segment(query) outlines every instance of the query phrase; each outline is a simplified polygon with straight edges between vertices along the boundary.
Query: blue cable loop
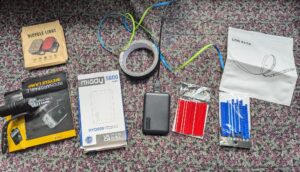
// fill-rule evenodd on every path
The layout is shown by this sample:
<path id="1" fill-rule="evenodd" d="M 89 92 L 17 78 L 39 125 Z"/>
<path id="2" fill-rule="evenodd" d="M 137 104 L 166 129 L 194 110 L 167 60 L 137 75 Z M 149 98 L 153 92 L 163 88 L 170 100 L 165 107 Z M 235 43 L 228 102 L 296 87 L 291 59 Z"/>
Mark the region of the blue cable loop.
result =
<path id="1" fill-rule="evenodd" d="M 115 17 L 113 18 L 123 16 L 121 17 L 122 21 L 126 21 L 125 17 L 121 14 L 115 13 L 109 13 L 111 14 L 106 14 L 108 15 L 103 16 L 98 25 L 98 29 L 97 36 L 99 42 L 102 48 L 103 48 L 109 52 L 113 54 L 115 53 L 113 53 L 111 48 L 106 46 L 102 36 L 101 31 L 104 25 L 104 23 L 108 18 Z M 132 28 L 131 30 L 128 25 L 125 27 L 127 31 L 131 32 Z"/>
<path id="2" fill-rule="evenodd" d="M 121 15 L 121 22 L 124 27 L 126 30 L 127 31 L 131 33 L 132 31 L 132 27 L 131 29 L 126 18 L 124 15 L 117 13 L 112 13 L 104 16 L 103 16 L 99 23 L 98 28 L 98 32 L 97 36 L 100 44 L 102 48 L 103 48 L 111 53 L 113 53 L 111 48 L 110 47 L 106 47 L 105 42 L 101 34 L 101 31 L 103 27 L 105 21 L 110 17 L 120 17 Z M 161 52 L 159 57 L 165 68 L 171 72 L 173 72 L 173 68 L 169 65 L 165 57 Z M 157 4 L 152 5 L 152 8 L 156 8 L 169 5 L 177 0 L 172 0 L 170 1 L 157 3 Z M 216 50 L 217 50 L 220 62 L 221 68 L 224 69 L 224 63 L 222 55 L 217 45 L 213 45 Z M 158 49 L 157 43 L 156 43 L 154 39 L 152 39 L 157 49 Z"/>
<path id="3" fill-rule="evenodd" d="M 162 62 L 164 67 L 166 68 L 171 72 L 173 72 L 173 68 L 169 65 L 165 59 L 164 55 L 163 55 L 161 52 L 159 57 L 161 61 Z"/>
<path id="4" fill-rule="evenodd" d="M 216 50 L 217 50 L 219 58 L 220 64 L 222 69 L 224 70 L 224 66 L 226 66 L 224 64 L 223 57 L 218 47 L 216 46 L 218 45 L 213 45 Z"/>
<path id="5" fill-rule="evenodd" d="M 112 49 L 108 47 L 106 47 L 105 42 L 103 39 L 102 34 L 101 36 L 101 31 L 103 27 L 104 23 L 105 22 L 107 18 L 112 17 L 117 17 L 121 15 L 116 13 L 110 13 L 112 14 L 105 15 L 100 21 L 98 27 L 98 32 L 97 36 L 101 46 L 105 49 L 112 53 Z M 164 56 L 161 52 L 159 57 L 161 61 L 162 62 L 164 67 L 166 68 L 171 72 L 173 71 L 172 67 L 169 65 Z M 121 22 L 126 30 L 127 31 L 131 33 L 132 31 L 132 27 L 131 29 L 127 21 L 125 16 L 122 16 L 121 18 Z M 156 8 L 169 5 L 176 0 L 172 0 L 172 1 L 163 2 L 152 5 L 153 8 Z M 157 49 L 158 49 L 158 47 L 154 40 L 153 41 L 154 43 Z"/>
<path id="6" fill-rule="evenodd" d="M 164 56 L 162 52 L 159 50 L 158 45 L 154 39 L 151 39 L 153 43 L 157 49 L 157 50 L 161 52 L 159 52 L 160 56 L 159 54 L 160 61 L 164 64 L 162 65 L 169 70 L 171 72 L 173 72 L 173 68 L 169 65 Z"/>
<path id="7" fill-rule="evenodd" d="M 131 33 L 132 31 L 132 30 L 129 26 L 125 16 L 122 16 L 122 23 L 126 30 Z"/>
<path id="8" fill-rule="evenodd" d="M 108 17 L 118 15 L 113 13 L 112 13 L 107 15 L 106 15 L 103 17 L 102 18 L 99 23 L 98 28 L 98 32 L 97 37 L 101 45 L 104 49 L 107 49 L 111 51 L 111 50 L 108 46 L 107 48 L 101 34 L 102 26 L 103 28 L 104 23 Z"/>
<path id="9" fill-rule="evenodd" d="M 106 20 L 107 16 L 106 16 L 101 19 L 103 20 L 100 20 L 98 27 L 97 37 L 101 45 L 104 49 L 109 49 L 109 47 L 107 47 L 106 48 L 105 43 L 103 39 L 101 34 L 101 30 L 104 22 Z"/>
<path id="10" fill-rule="evenodd" d="M 158 8 L 163 6 L 167 6 L 176 1 L 177 0 L 171 0 L 173 1 L 162 2 L 152 5 L 152 8 Z M 126 30 L 131 33 L 132 31 L 132 30 L 129 26 L 127 21 L 125 17 L 123 15 L 122 19 L 122 23 Z"/>
<path id="11" fill-rule="evenodd" d="M 164 6 L 167 6 L 176 1 L 177 0 L 170 0 L 172 1 L 162 2 L 152 5 L 152 8 L 156 8 Z"/>
<path id="12" fill-rule="evenodd" d="M 176 1 L 177 0 L 171 0 L 173 1 L 162 2 L 152 5 L 152 8 L 158 8 L 163 6 L 167 6 Z M 123 15 L 122 19 L 122 23 L 126 30 L 131 33 L 132 31 L 132 30 L 129 26 L 127 21 L 125 17 Z"/>

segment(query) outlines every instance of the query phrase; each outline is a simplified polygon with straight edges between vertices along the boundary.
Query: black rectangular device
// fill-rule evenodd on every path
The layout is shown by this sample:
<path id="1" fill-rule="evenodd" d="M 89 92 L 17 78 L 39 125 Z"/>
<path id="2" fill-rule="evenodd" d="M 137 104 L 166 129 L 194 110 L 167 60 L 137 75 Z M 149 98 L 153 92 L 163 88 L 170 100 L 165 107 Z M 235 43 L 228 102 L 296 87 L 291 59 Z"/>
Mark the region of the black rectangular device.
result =
<path id="1" fill-rule="evenodd" d="M 170 99 L 170 95 L 166 93 L 163 93 L 156 92 L 152 93 L 146 93 L 144 97 L 144 102 L 143 123 L 143 133 L 147 135 L 167 135 L 169 132 L 169 123 Z"/>

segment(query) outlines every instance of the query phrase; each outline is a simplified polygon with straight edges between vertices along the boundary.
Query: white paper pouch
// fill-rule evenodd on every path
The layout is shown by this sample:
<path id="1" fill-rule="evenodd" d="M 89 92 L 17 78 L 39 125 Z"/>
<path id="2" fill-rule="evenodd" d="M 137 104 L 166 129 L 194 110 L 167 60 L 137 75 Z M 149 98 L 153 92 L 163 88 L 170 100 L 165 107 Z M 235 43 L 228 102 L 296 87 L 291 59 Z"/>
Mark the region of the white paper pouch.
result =
<path id="1" fill-rule="evenodd" d="M 296 84 L 297 76 L 293 53 L 293 39 L 284 37 L 268 35 L 266 34 L 250 31 L 240 30 L 242 29 L 229 28 L 228 39 L 228 48 L 227 59 L 220 86 L 220 90 L 233 93 L 239 93 L 248 95 L 250 97 L 289 106 L 291 103 L 294 89 Z"/>

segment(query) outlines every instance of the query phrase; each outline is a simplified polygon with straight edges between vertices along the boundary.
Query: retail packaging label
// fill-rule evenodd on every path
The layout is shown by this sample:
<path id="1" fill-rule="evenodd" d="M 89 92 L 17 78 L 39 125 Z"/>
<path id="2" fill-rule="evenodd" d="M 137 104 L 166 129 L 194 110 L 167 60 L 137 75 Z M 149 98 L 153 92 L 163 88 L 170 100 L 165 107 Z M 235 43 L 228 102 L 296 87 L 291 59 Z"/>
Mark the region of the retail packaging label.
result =
<path id="1" fill-rule="evenodd" d="M 177 102 L 177 108 L 172 130 L 174 132 L 198 138 L 203 138 L 205 133 L 206 121 L 209 107 L 210 97 L 210 89 L 206 87 L 202 87 L 194 84 L 186 83 L 181 83 L 180 92 L 180 97 Z"/>
<path id="2" fill-rule="evenodd" d="M 31 114 L 20 118 L 9 124 L 7 132 L 11 135 L 18 135 L 20 139 L 16 141 L 10 136 L 7 138 L 9 147 L 9 152 L 12 152 L 43 144 L 76 136 L 75 127 L 73 121 L 73 116 L 70 103 L 67 75 L 65 72 L 60 72 L 49 75 L 26 79 L 22 83 L 22 89 L 5 93 L 4 99 L 7 105 L 8 104 L 27 98 L 35 98 L 39 106 L 35 111 L 29 112 Z"/>
<path id="3" fill-rule="evenodd" d="M 119 76 L 119 71 L 109 71 L 111 72 L 106 72 L 87 74 L 78 76 L 79 105 L 80 113 L 81 145 L 83 149 L 94 150 L 110 149 L 116 147 L 121 147 L 127 145 L 127 140 L 124 117 L 122 98 L 121 92 L 121 88 Z"/>
<path id="4" fill-rule="evenodd" d="M 251 148 L 251 136 L 250 129 L 251 131 L 250 108 L 250 102 L 249 97 L 239 94 L 223 92 L 219 92 L 219 106 L 220 136 L 220 146 L 226 146 L 244 148 Z"/>
<path id="5" fill-rule="evenodd" d="M 63 29 L 58 20 L 53 22 L 45 23 L 31 26 L 23 27 L 21 35 L 22 41 L 22 45 L 24 60 L 24 64 L 26 69 L 32 69 L 66 63 L 68 57 L 65 40 Z"/>

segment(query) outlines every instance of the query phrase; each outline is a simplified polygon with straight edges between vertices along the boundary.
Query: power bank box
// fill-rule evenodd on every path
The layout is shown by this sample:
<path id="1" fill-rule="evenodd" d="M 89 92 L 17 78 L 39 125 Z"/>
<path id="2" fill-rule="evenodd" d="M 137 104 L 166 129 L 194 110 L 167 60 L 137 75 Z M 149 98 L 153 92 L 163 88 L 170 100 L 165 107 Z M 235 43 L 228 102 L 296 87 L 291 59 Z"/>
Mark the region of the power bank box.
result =
<path id="1" fill-rule="evenodd" d="M 123 147 L 127 145 L 127 134 L 125 125 L 120 80 L 119 75 L 119 71 L 112 71 L 108 72 L 104 72 L 78 75 L 79 108 L 80 130 L 80 136 L 81 148 L 85 151 L 83 152 L 97 151 Z"/>
<path id="2" fill-rule="evenodd" d="M 68 57 L 64 34 L 63 29 L 58 20 L 57 21 L 46 23 L 30 26 L 22 27 L 22 31 L 21 35 L 22 41 L 22 46 L 24 61 L 25 68 L 29 69 L 33 69 L 61 64 L 66 63 Z"/>

